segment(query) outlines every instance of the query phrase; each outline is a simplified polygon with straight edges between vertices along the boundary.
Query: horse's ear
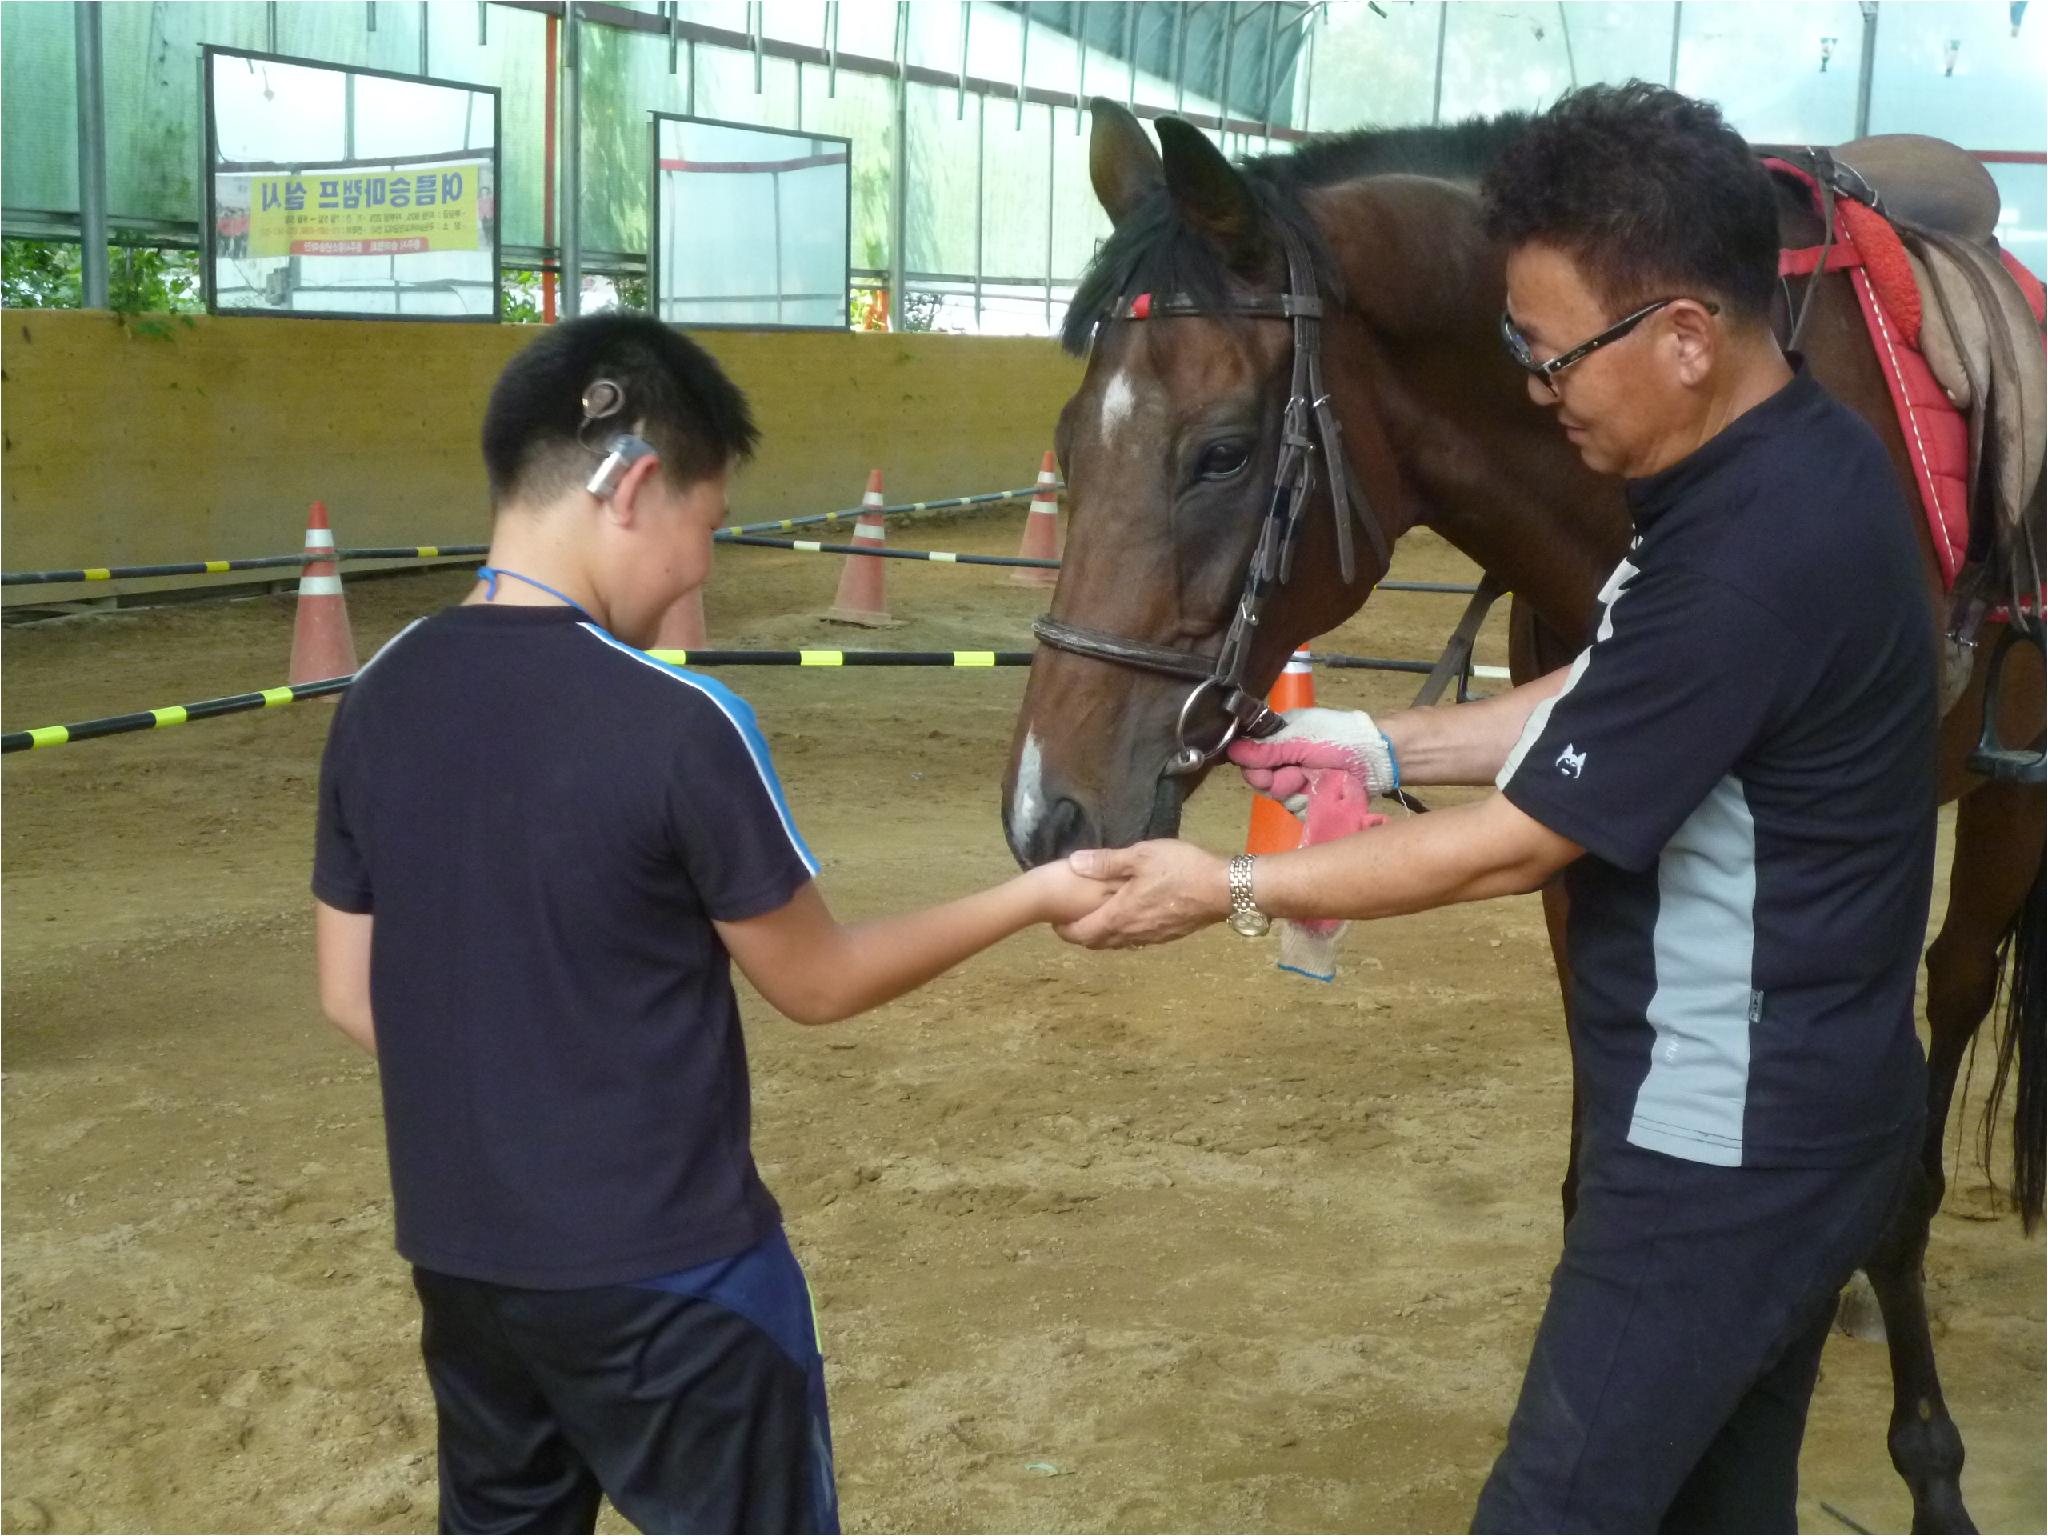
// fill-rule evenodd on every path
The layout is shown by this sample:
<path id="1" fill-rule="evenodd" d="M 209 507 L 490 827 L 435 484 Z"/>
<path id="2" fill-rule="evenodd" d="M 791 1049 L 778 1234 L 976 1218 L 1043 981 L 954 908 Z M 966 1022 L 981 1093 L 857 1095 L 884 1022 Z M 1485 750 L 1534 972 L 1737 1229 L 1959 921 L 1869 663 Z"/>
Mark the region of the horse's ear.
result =
<path id="1" fill-rule="evenodd" d="M 1132 209 L 1162 182 L 1161 157 L 1136 117 L 1120 104 L 1101 96 L 1091 99 L 1090 175 L 1095 194 L 1114 225 L 1121 225 Z"/>
<path id="2" fill-rule="evenodd" d="M 1156 125 L 1163 153 L 1164 178 L 1173 200 L 1189 223 L 1209 236 L 1236 265 L 1253 260 L 1260 221 L 1257 204 L 1246 181 L 1203 132 L 1175 117 L 1162 117 Z"/>

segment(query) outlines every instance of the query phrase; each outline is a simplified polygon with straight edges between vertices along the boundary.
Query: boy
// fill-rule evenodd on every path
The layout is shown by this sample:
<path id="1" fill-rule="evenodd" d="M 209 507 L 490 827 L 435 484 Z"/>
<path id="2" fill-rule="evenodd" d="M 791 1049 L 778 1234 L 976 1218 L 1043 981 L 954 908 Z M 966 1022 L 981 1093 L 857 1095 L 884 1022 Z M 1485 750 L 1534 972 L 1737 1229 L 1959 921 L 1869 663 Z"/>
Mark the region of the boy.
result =
<path id="1" fill-rule="evenodd" d="M 748 705 L 719 683 L 655 662 L 642 651 L 667 607 L 705 581 L 730 471 L 758 440 L 745 398 L 704 351 L 652 318 L 609 314 L 555 326 L 512 361 L 491 394 L 482 437 L 495 517 L 489 561 L 464 604 L 413 623 L 362 670 L 336 717 L 323 761 L 314 879 L 318 971 L 324 1011 L 380 1063 L 399 1252 L 415 1266 L 426 1370 L 437 1402 L 442 1527 L 453 1530 L 591 1530 L 601 1493 L 648 1531 L 837 1530 L 824 1384 L 807 1291 L 750 1154 L 748 1076 L 728 956 L 778 1009 L 804 1024 L 836 1021 L 899 996 L 1014 931 L 1090 912 L 1107 890 L 1056 865 L 926 911 L 843 928 L 829 913 Z"/>

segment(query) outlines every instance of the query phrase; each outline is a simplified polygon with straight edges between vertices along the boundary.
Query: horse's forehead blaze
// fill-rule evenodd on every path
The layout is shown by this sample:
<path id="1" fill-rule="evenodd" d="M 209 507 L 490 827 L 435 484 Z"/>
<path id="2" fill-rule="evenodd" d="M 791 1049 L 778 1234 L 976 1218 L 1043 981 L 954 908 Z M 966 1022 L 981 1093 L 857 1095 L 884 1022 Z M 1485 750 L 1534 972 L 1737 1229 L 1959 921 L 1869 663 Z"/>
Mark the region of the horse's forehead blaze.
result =
<path id="1" fill-rule="evenodd" d="M 1112 450 L 1128 442 L 1139 417 L 1149 414 L 1158 386 L 1148 364 L 1144 326 L 1124 327 L 1113 350 L 1100 350 L 1091 361 L 1088 382 L 1073 404 L 1080 405 L 1091 390 L 1093 409 L 1081 417 L 1093 430 L 1098 441 Z"/>
<path id="2" fill-rule="evenodd" d="M 1110 378 L 1102 393 L 1100 431 L 1104 443 L 1113 448 L 1134 414 L 1137 406 L 1137 391 L 1128 368 L 1119 368 Z"/>

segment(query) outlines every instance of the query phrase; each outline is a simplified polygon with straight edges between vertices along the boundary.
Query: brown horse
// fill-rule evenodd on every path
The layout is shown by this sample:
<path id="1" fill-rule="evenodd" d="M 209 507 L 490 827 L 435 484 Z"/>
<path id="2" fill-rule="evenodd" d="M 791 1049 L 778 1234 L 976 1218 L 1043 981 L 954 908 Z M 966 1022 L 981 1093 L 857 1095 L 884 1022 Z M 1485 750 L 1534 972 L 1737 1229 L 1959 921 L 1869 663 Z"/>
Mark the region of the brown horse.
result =
<path id="1" fill-rule="evenodd" d="M 1092 184 L 1116 227 L 1078 288 L 1064 340 L 1089 358 L 1082 384 L 1061 412 L 1056 440 L 1070 489 L 1071 531 L 1051 614 L 1063 634 L 1126 637 L 1150 661 L 1046 646 L 1035 656 L 1003 788 L 1005 834 L 1023 863 L 1170 834 L 1201 772 L 1168 771 L 1185 740 L 1181 711 L 1232 621 L 1277 480 L 1287 475 L 1282 428 L 1297 326 L 1275 322 L 1274 296 L 1290 291 L 1288 251 L 1309 251 L 1322 299 L 1321 362 L 1341 441 L 1363 517 L 1375 520 L 1346 581 L 1327 486 L 1312 489 L 1287 577 L 1249 628 L 1243 690 L 1262 694 L 1291 650 L 1356 612 L 1386 568 L 1372 552 L 1417 525 L 1439 532 L 1514 595 L 1510 656 L 1518 683 L 1565 663 L 1588 639 L 1597 588 L 1626 548 L 1631 528 L 1619 482 L 1588 471 L 1499 349 L 1505 255 L 1483 237 L 1475 181 L 1522 120 L 1334 136 L 1234 167 L 1188 124 L 1161 118 L 1159 151 L 1121 107 L 1097 101 L 1091 143 Z M 2010 964 L 2014 979 L 2001 1063 L 2019 1051 L 2013 1177 L 2029 1227 L 2040 1212 L 2042 793 L 2038 786 L 1982 780 L 1967 769 L 1985 704 L 1992 632 L 1944 725 L 1940 798 L 1959 802 L 1949 907 L 1927 956 L 1931 1099 L 1923 1174 L 1866 1267 L 1884 1315 L 1895 1389 L 1888 1449 L 1913 1494 L 1916 1530 L 1970 1530 L 1958 1483 L 1964 1451 L 1938 1382 L 1920 1275 L 1929 1223 L 1943 1190 L 1941 1147 L 1959 1065 Z M 1847 276 L 1821 278 L 1801 342 L 1813 374 L 1869 421 L 1888 445 L 1910 506 L 1919 505 L 1907 451 Z M 2004 740 L 2039 742 L 2043 724 L 2041 663 L 2025 647 L 1997 690 Z M 1781 188 L 1783 244 L 1817 245 L 1821 226 L 1802 195 Z M 1149 324 L 1120 323 L 1121 303 L 1142 292 L 1174 298 Z M 1918 528 L 1937 613 L 1947 611 L 1929 533 Z M 1157 661 L 1176 652 L 1198 665 L 1177 680 Z M 1557 944 L 1562 896 L 1544 896 Z"/>

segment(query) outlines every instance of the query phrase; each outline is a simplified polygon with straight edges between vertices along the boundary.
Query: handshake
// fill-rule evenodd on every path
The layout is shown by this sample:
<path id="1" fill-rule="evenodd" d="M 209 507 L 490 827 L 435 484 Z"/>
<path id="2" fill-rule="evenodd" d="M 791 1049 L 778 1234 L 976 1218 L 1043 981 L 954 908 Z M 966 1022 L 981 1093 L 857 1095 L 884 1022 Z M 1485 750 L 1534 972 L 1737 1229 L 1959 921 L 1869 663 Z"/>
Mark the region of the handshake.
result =
<path id="1" fill-rule="evenodd" d="M 1062 938 L 1087 947 L 1131 947 L 1179 938 L 1225 915 L 1229 906 L 1223 860 L 1190 844 L 1162 841 L 1119 850 L 1088 849 L 1031 873 L 1046 880 L 1049 918 Z M 1386 737 L 1366 713 L 1310 707 L 1286 713 L 1284 729 L 1263 739 L 1234 741 L 1227 753 L 1253 789 L 1279 802 L 1304 822 L 1303 846 L 1333 841 L 1383 822 L 1370 808 L 1373 797 L 1391 794 L 1399 785 L 1398 762 Z"/>

